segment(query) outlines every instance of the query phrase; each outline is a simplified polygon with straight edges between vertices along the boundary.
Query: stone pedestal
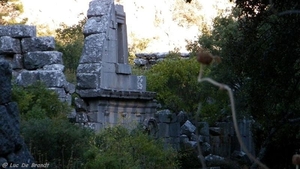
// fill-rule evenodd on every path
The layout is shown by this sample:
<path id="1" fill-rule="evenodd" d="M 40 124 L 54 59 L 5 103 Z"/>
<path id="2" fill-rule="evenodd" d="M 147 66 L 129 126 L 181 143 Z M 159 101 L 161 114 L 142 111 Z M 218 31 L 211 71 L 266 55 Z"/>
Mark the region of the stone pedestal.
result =
<path id="1" fill-rule="evenodd" d="M 115 5 L 113 0 L 92 0 L 87 14 L 88 19 L 83 30 L 85 37 L 84 47 L 77 71 L 77 80 L 76 93 L 83 99 L 87 106 L 86 113 L 87 117 L 84 123 L 97 131 L 105 127 L 109 127 L 118 124 L 122 124 L 128 127 L 133 126 L 138 123 L 142 123 L 145 119 L 153 116 L 156 111 L 157 104 L 154 98 L 156 94 L 153 92 L 146 91 L 146 78 L 143 76 L 136 76 L 131 74 L 131 67 L 128 63 L 128 48 L 127 43 L 126 20 L 125 13 L 122 5 Z"/>

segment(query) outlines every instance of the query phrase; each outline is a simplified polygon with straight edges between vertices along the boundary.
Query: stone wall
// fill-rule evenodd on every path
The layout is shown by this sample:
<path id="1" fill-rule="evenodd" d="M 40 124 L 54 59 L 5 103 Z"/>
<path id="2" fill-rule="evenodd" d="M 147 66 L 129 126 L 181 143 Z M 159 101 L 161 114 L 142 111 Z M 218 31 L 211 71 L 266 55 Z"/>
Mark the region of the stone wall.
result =
<path id="1" fill-rule="evenodd" d="M 10 66 L 8 62 L 0 58 L 0 166 L 4 168 L 8 167 L 12 164 L 14 166 L 10 168 L 29 168 L 34 161 L 33 157 L 31 155 L 20 134 L 20 120 L 18 108 L 17 103 L 11 101 L 11 90 L 12 84 L 11 86 L 12 71 Z"/>
<path id="2" fill-rule="evenodd" d="M 55 41 L 53 37 L 36 37 L 36 27 L 27 25 L 12 25 L 10 26 L 0 26 L 0 58 L 7 60 L 10 64 L 12 71 L 13 77 L 18 85 L 27 86 L 39 81 L 43 82 L 48 88 L 57 92 L 59 97 L 62 101 L 66 101 L 71 105 L 71 95 L 75 90 L 75 86 L 67 82 L 65 76 L 63 72 L 64 68 L 62 57 L 62 53 L 54 50 L 55 48 Z"/>
<path id="3" fill-rule="evenodd" d="M 211 126 L 206 122 L 197 122 L 188 117 L 188 114 L 182 111 L 177 114 L 173 113 L 168 110 L 161 110 L 156 113 L 154 117 L 157 124 L 157 129 L 154 130 L 157 131 L 156 137 L 163 139 L 166 144 L 171 146 L 178 150 L 182 149 L 191 150 L 191 149 L 198 153 L 197 146 L 198 143 L 201 147 L 202 153 L 205 157 L 205 160 L 208 164 L 210 159 L 224 160 L 225 159 L 246 160 L 243 162 L 249 162 L 247 157 L 241 148 L 236 136 L 233 126 L 233 122 L 217 122 L 215 126 Z M 239 120 L 238 125 L 243 141 L 250 153 L 255 154 L 253 140 L 251 130 L 251 120 Z M 198 128 L 198 136 L 196 131 Z"/>
<path id="4" fill-rule="evenodd" d="M 150 66 L 155 64 L 164 59 L 169 55 L 169 52 L 159 52 L 157 53 L 137 53 L 135 54 L 136 58 L 134 60 L 134 64 L 141 67 L 150 67 Z M 189 57 L 189 53 L 178 53 L 181 57 L 182 58 L 184 59 Z"/>

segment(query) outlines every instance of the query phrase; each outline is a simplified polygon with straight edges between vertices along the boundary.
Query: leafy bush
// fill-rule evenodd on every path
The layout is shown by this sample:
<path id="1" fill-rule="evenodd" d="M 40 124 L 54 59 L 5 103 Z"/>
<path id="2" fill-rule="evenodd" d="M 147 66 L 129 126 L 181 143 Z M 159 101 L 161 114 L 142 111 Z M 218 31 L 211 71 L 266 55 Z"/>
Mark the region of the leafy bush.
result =
<path id="1" fill-rule="evenodd" d="M 71 26 L 68 26 L 64 24 L 61 25 L 61 28 L 55 30 L 56 34 L 56 41 L 57 39 L 56 50 L 57 50 L 63 53 L 63 56 L 64 64 L 66 68 L 67 78 L 72 82 L 76 81 L 75 80 L 75 74 L 82 51 L 84 42 L 83 27 L 86 21 L 86 17 L 78 22 L 78 24 L 75 24 Z"/>
<path id="2" fill-rule="evenodd" d="M 33 118 L 38 119 L 42 119 L 48 117 L 50 118 L 65 115 L 70 111 L 70 107 L 65 103 L 61 102 L 58 98 L 58 97 L 57 93 L 46 88 L 46 86 L 40 82 L 24 87 L 13 85 L 12 94 L 12 99 L 18 103 L 19 111 L 20 109 L 21 118 L 26 120 L 29 119 Z"/>
<path id="3" fill-rule="evenodd" d="M 21 135 L 23 136 L 26 143 L 29 147 L 31 152 L 37 161 L 42 163 L 45 161 L 40 161 L 41 157 L 45 159 L 50 163 L 50 167 L 53 168 L 57 167 L 60 168 L 74 168 L 74 166 L 78 166 L 80 169 L 84 162 L 83 153 L 89 150 L 89 142 L 94 134 L 94 132 L 88 129 L 77 126 L 71 123 L 66 119 L 51 119 L 47 118 L 45 119 L 30 119 L 27 121 L 22 121 L 21 126 Z"/>
<path id="4" fill-rule="evenodd" d="M 155 140 L 147 135 L 138 130 L 131 132 L 127 129 L 120 126 L 115 127 L 106 129 L 101 132 L 95 137 L 94 142 L 94 148 L 89 150 L 85 155 L 88 160 L 84 168 L 93 169 L 105 169 L 105 168 L 109 169 L 120 168 L 129 169 L 140 168 L 149 169 L 155 168 L 159 169 L 162 168 L 171 169 L 178 168 L 177 157 L 177 152 L 172 149 L 165 149 L 161 141 Z"/>
<path id="5" fill-rule="evenodd" d="M 189 112 L 195 112 L 198 103 L 200 98 L 200 93 L 201 89 L 197 81 L 197 76 L 199 72 L 200 66 L 194 57 L 187 59 L 182 59 L 175 53 L 171 53 L 162 61 L 156 64 L 150 69 L 146 73 L 148 90 L 157 92 L 157 98 L 160 103 L 166 108 L 173 110 L 174 112 L 178 112 L 182 110 Z"/>

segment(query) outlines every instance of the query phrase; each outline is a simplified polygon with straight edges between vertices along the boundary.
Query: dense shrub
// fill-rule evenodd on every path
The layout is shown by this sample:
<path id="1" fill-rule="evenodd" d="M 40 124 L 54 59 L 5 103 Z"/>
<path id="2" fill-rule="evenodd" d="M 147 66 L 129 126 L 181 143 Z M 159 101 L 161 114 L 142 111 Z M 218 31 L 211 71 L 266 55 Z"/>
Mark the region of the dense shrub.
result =
<path id="1" fill-rule="evenodd" d="M 48 89 L 45 86 L 45 85 L 40 82 L 39 82 L 32 85 L 26 87 L 16 86 L 18 85 L 13 85 L 12 94 L 12 99 L 18 103 L 18 105 L 22 119 L 32 119 L 30 118 L 42 119 L 48 117 L 50 118 L 60 116 L 66 116 L 66 114 L 70 111 L 70 107 L 67 104 L 60 101 L 56 92 Z"/>
<path id="2" fill-rule="evenodd" d="M 157 92 L 157 98 L 160 103 L 166 108 L 173 110 L 174 112 L 178 112 L 182 110 L 189 112 L 195 111 L 200 98 L 200 92 L 201 88 L 197 81 L 197 76 L 199 72 L 200 66 L 197 62 L 193 57 L 189 59 L 181 59 L 177 53 L 171 53 L 167 58 L 160 62 L 156 64 L 150 69 L 146 73 L 148 90 Z"/>
<path id="3" fill-rule="evenodd" d="M 155 140 L 147 135 L 138 130 L 131 132 L 127 129 L 120 126 L 115 127 L 106 129 L 97 135 L 94 140 L 94 148 L 89 150 L 85 155 L 88 161 L 85 166 L 85 168 L 90 169 L 115 169 L 119 168 L 130 169 L 137 169 L 139 168 L 150 169 L 154 168 L 159 169 L 173 169 L 178 168 L 177 157 L 177 152 L 170 148 L 171 149 L 164 148 L 163 144 L 159 140 Z"/>
<path id="4" fill-rule="evenodd" d="M 88 151 L 91 142 L 89 142 L 94 134 L 94 132 L 86 128 L 81 127 L 75 125 L 71 123 L 66 119 L 52 119 L 46 118 L 44 119 L 30 119 L 27 121 L 22 121 L 21 130 L 21 134 L 24 138 L 27 145 L 29 145 L 30 150 L 33 155 L 38 162 L 43 163 L 43 158 L 49 162 L 50 162 L 50 168 L 79 168 L 84 164 L 84 160 L 83 156 L 84 152 Z"/>

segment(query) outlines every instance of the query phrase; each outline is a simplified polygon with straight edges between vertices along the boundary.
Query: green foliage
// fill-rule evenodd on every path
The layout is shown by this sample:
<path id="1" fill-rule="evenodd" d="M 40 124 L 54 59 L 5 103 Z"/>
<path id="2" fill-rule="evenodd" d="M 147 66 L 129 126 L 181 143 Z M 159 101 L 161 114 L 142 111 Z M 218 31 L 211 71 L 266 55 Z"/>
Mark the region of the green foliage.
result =
<path id="1" fill-rule="evenodd" d="M 86 18 L 82 20 L 77 24 L 69 27 L 69 26 L 62 24 L 61 27 L 63 28 L 56 29 L 56 41 L 57 39 L 56 50 L 57 50 L 63 53 L 63 58 L 66 69 L 69 73 L 74 74 L 77 68 L 79 60 L 80 59 L 83 48 L 84 38 L 83 31 L 83 27 L 86 21 Z M 73 80 L 70 81 L 74 81 L 74 78 Z"/>
<path id="2" fill-rule="evenodd" d="M 216 67 L 212 67 L 209 76 L 221 82 L 229 85 L 233 90 L 235 95 L 237 112 L 241 116 L 251 116 L 254 120 L 253 131 L 258 153 L 258 158 L 261 159 L 266 155 L 264 159 L 269 167 L 274 168 L 288 168 L 289 164 L 286 163 L 292 154 L 295 147 L 299 147 L 299 138 L 297 138 L 295 131 L 299 131 L 299 125 L 290 125 L 289 120 L 299 118 L 300 107 L 299 100 L 300 89 L 299 59 L 300 45 L 299 38 L 294 36 L 300 33 L 298 27 L 300 20 L 299 14 L 283 15 L 277 12 L 294 9 L 299 9 L 298 1 L 254 1 L 240 0 L 236 2 L 239 8 L 235 8 L 231 16 L 215 18 L 214 29 L 210 32 L 201 36 L 199 40 L 200 45 L 211 51 L 214 55 L 218 55 L 222 57 L 222 63 Z M 273 155 L 276 154 L 270 150 L 274 146 L 278 152 L 284 152 L 280 157 Z M 297 141 L 290 144 L 282 143 L 288 139 Z"/>
<path id="3" fill-rule="evenodd" d="M 180 59 L 179 55 L 175 53 L 170 53 L 167 58 L 160 62 L 156 64 L 150 69 L 146 72 L 147 80 L 147 84 L 148 90 L 157 92 L 157 98 L 160 103 L 166 108 L 173 110 L 174 112 L 178 112 L 182 110 L 189 112 L 195 112 L 200 98 L 200 93 L 201 89 L 197 81 L 197 76 L 199 72 L 200 66 L 194 57 L 187 59 Z"/>
<path id="4" fill-rule="evenodd" d="M 70 123 L 67 119 L 51 119 L 48 118 L 44 119 L 30 119 L 26 121 L 22 121 L 21 126 L 21 133 L 32 154 L 36 160 L 40 160 L 43 156 L 50 164 L 50 168 L 76 168 L 73 166 L 77 166 L 78 169 L 84 164 L 84 160 L 83 155 L 90 147 L 89 142 L 94 134 L 94 132 L 86 128 L 83 128 Z"/>
<path id="5" fill-rule="evenodd" d="M 57 93 L 46 88 L 44 84 L 43 84 L 39 82 L 38 83 L 31 85 L 27 87 L 23 87 L 15 85 L 13 85 L 12 94 L 12 99 L 18 103 L 19 111 L 20 109 L 21 118 L 25 120 L 34 118 L 35 119 L 51 118 L 59 116 L 65 116 L 70 110 L 70 109 L 66 103 L 61 102 L 58 98 L 58 97 Z"/>
<path id="6" fill-rule="evenodd" d="M 84 168 L 91 169 L 96 169 L 100 168 L 107 169 L 113 169 L 118 168 L 131 169 L 146 168 L 144 169 L 157 168 L 157 169 L 164 168 L 171 169 L 178 168 L 177 159 L 177 155 L 176 151 L 172 149 L 168 149 L 164 148 L 162 142 L 155 140 L 151 138 L 147 135 L 138 130 L 131 132 L 127 129 L 121 126 L 117 126 L 112 128 L 108 128 L 102 131 L 95 137 L 94 142 L 94 148 L 89 150 L 85 155 L 88 160 Z"/>

